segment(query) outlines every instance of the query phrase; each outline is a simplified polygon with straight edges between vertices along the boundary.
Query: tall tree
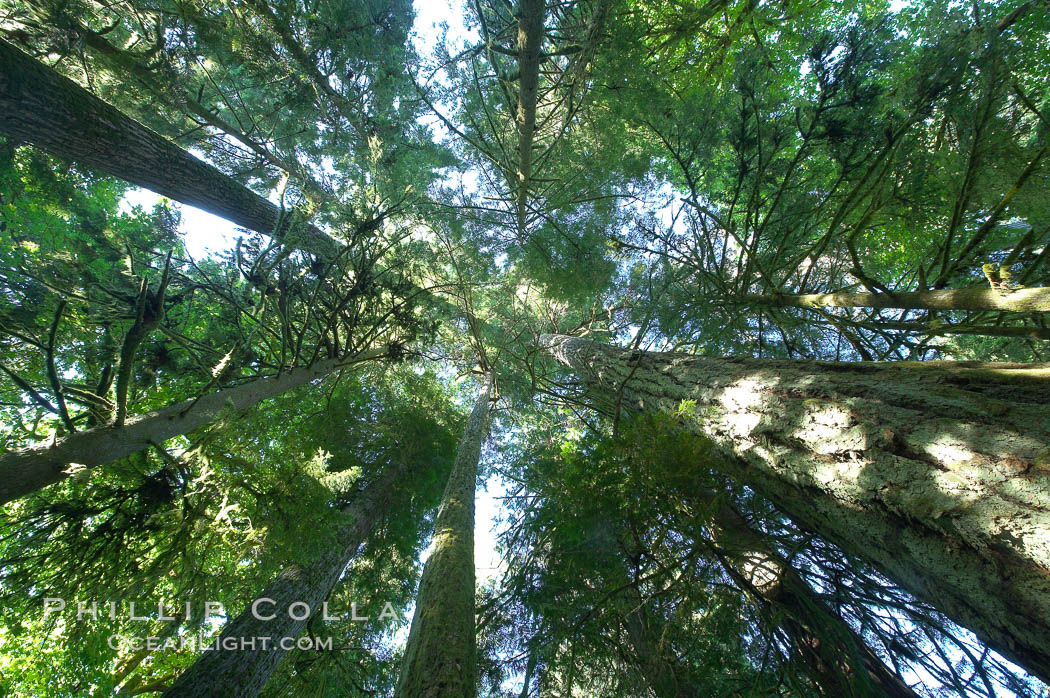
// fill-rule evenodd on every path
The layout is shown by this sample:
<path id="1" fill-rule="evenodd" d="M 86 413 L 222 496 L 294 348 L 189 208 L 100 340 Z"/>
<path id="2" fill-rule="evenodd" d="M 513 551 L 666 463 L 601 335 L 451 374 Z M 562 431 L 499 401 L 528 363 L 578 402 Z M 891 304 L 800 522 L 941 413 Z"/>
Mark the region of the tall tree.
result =
<path id="1" fill-rule="evenodd" d="M 1050 485 L 1046 459 L 1050 446 L 1044 383 L 1048 368 L 1029 365 L 817 364 L 706 357 L 633 351 L 564 336 L 543 335 L 543 350 L 578 374 L 600 407 L 608 413 L 685 410 L 687 427 L 719 444 L 718 468 L 769 498 L 799 523 L 881 568 L 887 575 L 981 637 L 988 644 L 1040 676 L 1050 675 L 1050 659 L 1041 643 L 1025 640 L 1041 636 L 1048 594 L 1045 503 Z"/>
<path id="2" fill-rule="evenodd" d="M 295 220 L 294 212 L 284 213 L 276 206 L 88 92 L 72 81 L 58 74 L 0 39 L 0 103 L 3 107 L 0 135 L 31 143 L 53 154 L 85 165 L 222 217 L 252 230 L 279 238 L 288 232 Z M 315 226 L 304 224 L 295 226 L 302 237 L 302 245 L 329 259 L 337 257 L 339 246 Z"/>
<path id="3" fill-rule="evenodd" d="M 779 294 L 767 296 L 753 295 L 746 296 L 741 299 L 744 303 L 777 307 L 801 307 L 806 308 L 849 307 L 917 309 L 924 310 L 1004 310 L 1018 312 L 1050 312 L 1050 289 L 1043 288 L 1003 289 L 975 289 L 966 289 L 878 293 L 836 293 L 791 295 Z"/>
<path id="4" fill-rule="evenodd" d="M 221 415 L 233 415 L 261 401 L 326 376 L 344 366 L 389 356 L 389 350 L 385 348 L 342 359 L 329 359 L 309 367 L 294 369 L 278 376 L 261 378 L 129 419 L 125 424 L 99 427 L 25 449 L 0 455 L 0 471 L 4 476 L 0 492 L 0 503 L 6 503 L 78 473 L 83 469 L 105 464 L 160 444 L 175 436 L 188 433 L 215 420 Z"/>
<path id="5" fill-rule="evenodd" d="M 485 378 L 459 444 L 455 461 L 435 522 L 430 555 L 425 566 L 416 599 L 416 606 L 396 693 L 404 697 L 475 696 L 476 668 L 474 535 L 475 519 L 475 493 L 481 448 L 487 434 L 493 377 L 490 373 Z"/>
<path id="6" fill-rule="evenodd" d="M 430 464 L 419 462 L 406 464 L 392 464 L 378 478 L 356 494 L 342 510 L 348 521 L 339 527 L 329 548 L 316 560 L 292 565 L 284 569 L 260 593 L 253 604 L 225 626 L 215 642 L 215 650 L 204 652 L 163 695 L 170 698 L 221 694 L 233 697 L 253 698 L 259 694 L 291 646 L 288 642 L 298 639 L 311 619 L 318 616 L 347 567 L 372 532 L 380 516 L 389 509 L 396 491 L 404 480 L 411 480 Z"/>

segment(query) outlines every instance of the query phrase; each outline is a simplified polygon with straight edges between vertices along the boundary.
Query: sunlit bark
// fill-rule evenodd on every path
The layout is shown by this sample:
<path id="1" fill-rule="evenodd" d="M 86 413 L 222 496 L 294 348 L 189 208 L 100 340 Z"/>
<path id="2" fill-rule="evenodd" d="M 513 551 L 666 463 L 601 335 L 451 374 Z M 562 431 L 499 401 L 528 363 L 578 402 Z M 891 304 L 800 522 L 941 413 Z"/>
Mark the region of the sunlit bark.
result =
<path id="1" fill-rule="evenodd" d="M 1050 312 L 1050 288 L 1037 287 L 1007 290 L 980 288 L 884 293 L 839 293 L 788 295 L 784 294 L 744 296 L 742 300 L 747 304 L 777 307 L 810 307 L 814 308 L 845 307 L 890 308 L 924 310 L 1003 310 L 1021 312 Z"/>
<path id="2" fill-rule="evenodd" d="M 920 363 L 848 363 L 731 359 L 632 351 L 564 336 L 542 335 L 541 347 L 575 372 L 598 407 L 609 412 L 680 412 L 689 429 L 715 443 L 719 468 L 774 502 L 798 523 L 880 568 L 889 577 L 979 636 L 983 641 L 1042 678 L 1050 675 L 1050 591 L 1050 368 L 1042 364 Z"/>

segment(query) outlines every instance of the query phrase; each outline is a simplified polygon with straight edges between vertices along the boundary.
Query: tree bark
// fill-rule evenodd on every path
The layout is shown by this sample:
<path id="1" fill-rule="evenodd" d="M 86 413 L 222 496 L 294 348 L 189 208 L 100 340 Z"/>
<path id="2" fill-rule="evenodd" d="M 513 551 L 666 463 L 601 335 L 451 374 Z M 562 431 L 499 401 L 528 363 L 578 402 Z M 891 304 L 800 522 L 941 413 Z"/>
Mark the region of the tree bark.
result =
<path id="1" fill-rule="evenodd" d="M 839 293 L 792 295 L 746 295 L 741 298 L 745 304 L 778 307 L 858 307 L 930 310 L 1002 310 L 1020 312 L 1050 312 L 1050 286 L 1007 290 L 980 288 L 884 293 Z"/>
<path id="2" fill-rule="evenodd" d="M 532 166 L 532 152 L 535 135 L 537 115 L 539 72 L 545 16 L 545 0 L 521 0 L 519 7 L 519 22 L 517 40 L 519 55 L 519 89 L 516 119 L 519 139 L 519 158 L 517 174 L 517 215 L 519 236 L 524 236 L 528 190 Z"/>
<path id="3" fill-rule="evenodd" d="M 309 367 L 293 369 L 277 376 L 261 378 L 127 419 L 122 426 L 109 425 L 75 433 L 48 443 L 0 454 L 0 505 L 25 496 L 88 468 L 108 463 L 159 444 L 175 436 L 188 433 L 213 421 L 224 414 L 234 414 L 254 404 L 325 376 L 346 365 L 380 358 L 388 354 L 386 348 L 361 353 L 354 357 L 321 361 Z"/>
<path id="4" fill-rule="evenodd" d="M 424 569 L 416 599 L 416 607 L 395 695 L 399 698 L 471 698 L 475 697 L 476 667 L 474 536 L 474 502 L 480 450 L 486 434 L 490 402 L 491 376 L 487 376 L 467 423 L 435 523 L 431 552 Z"/>
<path id="5" fill-rule="evenodd" d="M 0 39 L 0 135 L 30 143 L 46 151 L 216 215 L 244 227 L 278 239 L 294 236 L 296 245 L 327 259 L 336 258 L 341 246 L 321 230 L 307 223 L 292 226 L 294 215 L 282 215 L 279 208 L 254 192 L 93 95 L 78 85 Z"/>
<path id="6" fill-rule="evenodd" d="M 799 524 L 877 566 L 897 583 L 975 633 L 983 642 L 1046 681 L 1050 675 L 1050 544 L 1050 368 L 1044 364 L 999 364 L 952 362 L 851 363 L 712 358 L 680 354 L 631 351 L 560 335 L 541 335 L 540 347 L 576 373 L 599 408 L 612 412 L 676 412 L 689 429 L 712 443 L 715 466 L 770 499 Z"/>
<path id="7" fill-rule="evenodd" d="M 164 694 L 162 698 L 206 698 L 212 696 L 236 698 L 253 698 L 262 691 L 273 672 L 308 624 L 309 616 L 298 620 L 291 616 L 306 616 L 302 607 L 292 608 L 293 604 L 304 603 L 316 615 L 373 529 L 377 520 L 389 506 L 397 482 L 411 470 L 411 464 L 391 467 L 377 480 L 366 487 L 344 510 L 352 520 L 341 527 L 331 548 L 310 564 L 288 566 L 255 598 L 273 600 L 260 603 L 253 613 L 252 605 L 224 627 L 212 650 L 203 652 Z"/>

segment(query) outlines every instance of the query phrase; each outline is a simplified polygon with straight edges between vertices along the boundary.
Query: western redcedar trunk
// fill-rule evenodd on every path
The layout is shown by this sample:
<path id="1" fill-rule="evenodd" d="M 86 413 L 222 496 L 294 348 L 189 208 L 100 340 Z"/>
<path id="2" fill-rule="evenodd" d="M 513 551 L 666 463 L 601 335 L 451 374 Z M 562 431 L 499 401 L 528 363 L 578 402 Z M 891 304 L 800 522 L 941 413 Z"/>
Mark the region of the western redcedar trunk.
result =
<path id="1" fill-rule="evenodd" d="M 491 377 L 487 376 L 467 423 L 458 447 L 456 459 L 436 518 L 430 556 L 425 565 L 416 599 L 415 611 L 395 696 L 403 698 L 438 698 L 473 697 L 475 693 L 476 669 L 474 537 L 474 502 L 480 450 L 487 432 L 490 398 Z"/>
<path id="2" fill-rule="evenodd" d="M 608 412 L 679 412 L 689 429 L 715 443 L 719 469 L 773 501 L 798 523 L 873 564 L 905 588 L 977 634 L 982 641 L 1046 680 L 1050 674 L 1050 553 L 1050 390 L 1046 390 L 1050 369 L 1041 364 L 853 363 L 717 358 L 681 354 L 632 351 L 560 335 L 543 335 L 539 341 L 546 352 L 574 371 L 598 406 Z"/>
<path id="3" fill-rule="evenodd" d="M 225 627 L 216 642 L 214 650 L 204 651 L 193 665 L 186 669 L 164 694 L 163 698 L 192 698 L 206 696 L 221 696 L 233 698 L 252 698 L 260 693 L 288 650 L 282 643 L 299 637 L 309 621 L 309 616 L 298 620 L 292 617 L 306 615 L 302 607 L 291 608 L 293 604 L 304 603 L 316 616 L 349 564 L 372 531 L 378 518 L 387 510 L 399 479 L 410 474 L 412 464 L 391 467 L 377 480 L 366 487 L 344 510 L 352 520 L 340 528 L 331 547 L 313 562 L 305 565 L 292 565 L 284 569 L 256 598 L 273 600 L 262 604 L 254 613 L 251 605 Z M 262 648 L 260 638 L 268 638 L 268 648 Z"/>

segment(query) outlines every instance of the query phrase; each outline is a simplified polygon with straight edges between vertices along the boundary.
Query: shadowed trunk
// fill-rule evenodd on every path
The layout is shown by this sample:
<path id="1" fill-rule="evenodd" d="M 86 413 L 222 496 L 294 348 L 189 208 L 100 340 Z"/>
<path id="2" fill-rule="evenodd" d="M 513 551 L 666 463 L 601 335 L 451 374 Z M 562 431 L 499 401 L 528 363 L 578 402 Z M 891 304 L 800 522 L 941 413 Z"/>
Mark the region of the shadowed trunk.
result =
<path id="1" fill-rule="evenodd" d="M 425 565 L 416 599 L 415 611 L 402 665 L 396 693 L 399 698 L 473 698 L 475 694 L 476 668 L 474 536 L 475 491 L 480 452 L 487 430 L 490 400 L 491 377 L 487 376 L 467 423 L 435 523 L 430 556 Z"/>
<path id="2" fill-rule="evenodd" d="M 519 141 L 518 153 L 517 214 L 519 236 L 524 236 L 528 190 L 531 176 L 532 153 L 536 127 L 540 62 L 545 16 L 545 0 L 521 0 L 519 8 L 517 43 L 519 52 L 519 83 L 518 106 L 516 117 Z"/>
<path id="3" fill-rule="evenodd" d="M 875 565 L 900 585 L 977 634 L 983 642 L 1042 678 L 1050 679 L 1050 647 L 1042 639 L 1050 635 L 1050 410 L 1049 369 L 1045 364 L 927 363 L 850 363 L 713 358 L 679 354 L 632 351 L 559 335 L 542 335 L 542 349 L 575 372 L 598 407 L 610 412 L 680 412 L 688 428 L 715 443 L 724 472 L 774 502 L 798 523 Z"/>
<path id="4" fill-rule="evenodd" d="M 648 686 L 658 698 L 694 698 L 705 695 L 702 685 L 698 684 L 684 667 L 678 657 L 663 650 L 660 644 L 659 633 L 653 631 L 651 617 L 640 594 L 635 587 L 632 602 L 634 606 L 622 622 L 635 656 L 629 658 L 638 668 Z"/>
<path id="5" fill-rule="evenodd" d="M 789 295 L 746 295 L 741 298 L 745 304 L 778 307 L 856 307 L 931 310 L 1001 310 L 1021 312 L 1050 312 L 1050 288 L 1037 287 L 1007 290 L 980 288 L 884 293 L 840 293 Z"/>
<path id="6" fill-rule="evenodd" d="M 1029 326 L 961 325 L 940 325 L 918 322 L 871 321 L 860 324 L 870 330 L 899 330 L 921 334 L 938 335 L 949 335 L 958 334 L 965 335 L 1024 338 L 1029 339 L 1050 340 L 1050 328 L 1044 328 Z"/>
<path id="7" fill-rule="evenodd" d="M 388 508 L 398 481 L 410 473 L 413 464 L 390 468 L 377 480 L 366 487 L 343 511 L 352 519 L 339 529 L 330 548 L 311 564 L 287 566 L 255 599 L 261 600 L 255 611 L 251 605 L 224 628 L 212 650 L 204 651 L 164 694 L 162 698 L 203 698 L 213 696 L 236 698 L 253 698 L 262 691 L 271 675 L 309 622 L 309 616 L 299 604 L 304 603 L 316 615 L 335 587 L 344 571 L 366 540 L 379 518 Z M 304 616 L 298 620 L 291 615 Z"/>
<path id="8" fill-rule="evenodd" d="M 261 378 L 151 412 L 128 418 L 122 426 L 109 425 L 98 427 L 24 449 L 0 454 L 0 505 L 27 495 L 44 487 L 67 478 L 85 469 L 108 463 L 159 444 L 175 436 L 188 433 L 215 420 L 225 414 L 235 414 L 259 402 L 328 375 L 343 366 L 384 357 L 388 353 L 386 348 L 359 353 L 356 357 L 320 361 L 307 368 L 297 368 L 272 377 Z"/>
<path id="9" fill-rule="evenodd" d="M 196 158 L 172 142 L 99 99 L 83 88 L 0 39 L 0 135 L 31 144 L 53 154 L 206 211 L 249 229 L 280 239 L 293 235 L 297 246 L 329 259 L 335 258 L 341 246 L 313 225 L 299 224 L 292 231 L 293 215 L 282 215 L 278 207 L 213 167 Z"/>

